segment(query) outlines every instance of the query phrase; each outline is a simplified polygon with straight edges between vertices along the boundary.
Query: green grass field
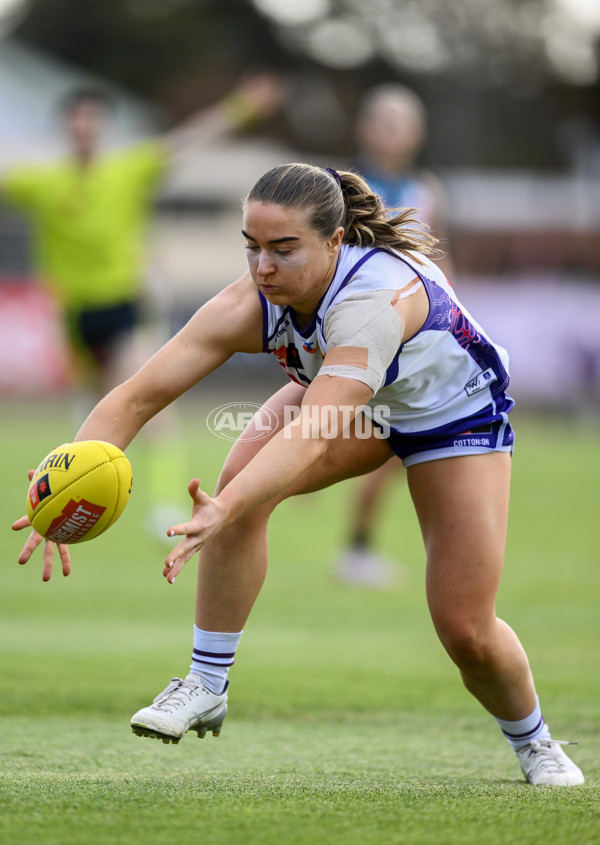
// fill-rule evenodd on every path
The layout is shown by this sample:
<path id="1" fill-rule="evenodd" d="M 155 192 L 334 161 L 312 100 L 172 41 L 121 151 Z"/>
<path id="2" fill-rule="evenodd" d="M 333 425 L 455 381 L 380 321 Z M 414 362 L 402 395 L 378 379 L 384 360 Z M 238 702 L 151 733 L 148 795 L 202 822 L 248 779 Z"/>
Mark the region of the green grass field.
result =
<path id="1" fill-rule="evenodd" d="M 339 545 L 350 484 L 283 505 L 271 524 L 271 572 L 245 632 L 231 676 L 230 710 L 221 738 L 186 736 L 177 747 L 133 736 L 129 716 L 189 666 L 195 575 L 191 563 L 171 588 L 160 575 L 167 547 L 144 531 L 143 453 L 136 443 L 130 451 L 136 480 L 132 499 L 119 523 L 103 537 L 73 549 L 73 575 L 42 584 L 39 559 L 22 568 L 15 563 L 24 538 L 9 531 L 10 523 L 24 511 L 25 471 L 55 445 L 71 437 L 67 411 L 56 404 L 3 402 L 0 430 L 3 445 L 1 618 L 0 625 L 2 768 L 0 778 L 0 842 L 58 845 L 200 842 L 210 845 L 306 845 L 376 843 L 600 843 L 600 626 L 598 612 L 600 592 L 598 490 L 600 436 L 595 429 L 533 419 L 519 419 L 507 564 L 498 603 L 499 613 L 515 626 L 529 653 L 546 717 L 556 738 L 578 740 L 571 754 L 588 776 L 584 788 L 530 788 L 493 720 L 469 697 L 435 637 L 425 606 L 423 552 L 405 484 L 397 484 L 381 524 L 379 550 L 404 562 L 409 578 L 385 594 L 340 586 L 331 578 L 331 561 Z M 210 489 L 228 445 L 205 431 L 206 410 L 183 402 L 193 467 Z"/>

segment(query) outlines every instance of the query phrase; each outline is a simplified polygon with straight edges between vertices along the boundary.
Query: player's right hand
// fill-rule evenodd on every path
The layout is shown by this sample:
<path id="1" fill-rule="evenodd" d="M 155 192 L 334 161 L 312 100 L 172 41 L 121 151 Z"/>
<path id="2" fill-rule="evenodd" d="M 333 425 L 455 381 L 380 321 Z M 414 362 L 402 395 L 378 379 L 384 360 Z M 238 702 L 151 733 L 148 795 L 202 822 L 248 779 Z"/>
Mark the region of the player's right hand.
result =
<path id="1" fill-rule="evenodd" d="M 223 504 L 212 498 L 200 489 L 200 482 L 199 478 L 193 478 L 188 487 L 188 491 L 193 501 L 193 510 L 192 517 L 189 521 L 171 527 L 167 532 L 168 536 L 185 535 L 183 540 L 169 553 L 162 573 L 169 583 L 173 583 L 177 575 L 192 556 L 196 552 L 213 536 L 226 525 L 226 513 Z"/>
<path id="2" fill-rule="evenodd" d="M 68 545 L 64 544 L 57 544 L 46 539 L 33 529 L 18 558 L 18 563 L 22 565 L 27 563 L 36 549 L 42 542 L 44 543 L 43 556 L 43 564 L 42 581 L 50 581 L 53 568 L 55 545 L 57 549 L 61 560 L 63 576 L 68 576 L 71 570 L 70 555 Z M 12 530 L 18 531 L 32 526 L 28 516 L 23 516 L 12 524 Z M 29 482 L 33 477 L 36 470 L 28 470 L 28 476 Z"/>

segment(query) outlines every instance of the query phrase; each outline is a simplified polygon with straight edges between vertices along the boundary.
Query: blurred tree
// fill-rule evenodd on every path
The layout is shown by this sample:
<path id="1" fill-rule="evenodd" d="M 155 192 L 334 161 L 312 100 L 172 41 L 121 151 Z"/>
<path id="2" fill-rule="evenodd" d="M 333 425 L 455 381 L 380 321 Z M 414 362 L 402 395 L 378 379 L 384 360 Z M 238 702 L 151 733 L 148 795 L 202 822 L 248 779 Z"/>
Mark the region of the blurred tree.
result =
<path id="1" fill-rule="evenodd" d="M 256 66 L 278 67 L 283 61 L 285 52 L 265 22 L 247 0 L 92 0 L 83 4 L 77 0 L 30 0 L 30 11 L 14 32 L 16 36 L 69 62 L 87 68 L 116 81 L 142 94 L 163 100 L 169 109 L 186 111 L 225 92 L 241 71 Z M 195 94 L 193 103 L 181 102 L 191 91 Z M 181 85 L 181 79 L 194 78 L 193 86 Z"/>
<path id="2" fill-rule="evenodd" d="M 157 100 L 174 121 L 224 94 L 244 70 L 267 66 L 284 69 L 293 82 L 286 115 L 264 127 L 306 151 L 349 154 L 355 144 L 350 131 L 359 94 L 377 82 L 394 79 L 414 88 L 425 100 L 432 117 L 424 160 L 437 166 L 561 166 L 572 160 L 562 125 L 586 124 L 589 137 L 598 136 L 600 90 L 599 71 L 600 2 L 585 0 L 391 0 L 196 0 L 29 0 L 29 10 L 13 32 L 19 38 Z"/>

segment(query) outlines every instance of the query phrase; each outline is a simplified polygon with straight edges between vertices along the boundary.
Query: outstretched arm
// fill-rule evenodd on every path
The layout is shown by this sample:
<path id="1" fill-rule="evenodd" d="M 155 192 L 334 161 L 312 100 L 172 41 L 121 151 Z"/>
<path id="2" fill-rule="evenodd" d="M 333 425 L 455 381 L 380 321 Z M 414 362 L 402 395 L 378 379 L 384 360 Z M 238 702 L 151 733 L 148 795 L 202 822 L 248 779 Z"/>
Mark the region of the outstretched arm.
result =
<path id="1" fill-rule="evenodd" d="M 220 366 L 237 351 L 254 353 L 262 350 L 262 311 L 257 291 L 248 273 L 242 279 L 227 288 L 200 308 L 180 332 L 167 343 L 133 376 L 104 397 L 93 410 L 76 435 L 75 440 L 103 439 L 125 449 L 148 421 L 186 391 Z"/>
<path id="2" fill-rule="evenodd" d="M 317 377 L 308 388 L 302 402 L 299 416 L 282 429 L 225 488 L 217 499 L 227 514 L 226 523 L 231 522 L 242 514 L 268 501 L 291 487 L 319 461 L 324 457 L 333 436 L 344 436 L 354 419 L 373 396 L 373 390 L 361 381 L 340 377 L 323 375 Z"/>
<path id="3" fill-rule="evenodd" d="M 288 490 L 324 456 L 332 438 L 342 436 L 382 383 L 388 366 L 398 351 L 405 327 L 405 317 L 394 306 L 394 291 L 382 290 L 374 294 L 350 297 L 330 310 L 325 319 L 325 334 L 330 344 L 319 374 L 306 390 L 299 417 L 285 427 L 267 443 L 245 468 L 213 500 L 200 490 L 198 480 L 194 479 L 189 488 L 194 504 L 192 520 L 171 529 L 172 535 L 186 535 L 169 556 L 163 573 L 171 583 L 185 563 L 207 540 L 242 514 L 278 496 Z"/>
<path id="4" fill-rule="evenodd" d="M 130 379 L 112 391 L 98 403 L 76 435 L 75 440 L 97 439 L 111 442 L 123 450 L 150 419 L 184 392 L 222 364 L 236 351 L 257 352 L 262 349 L 262 311 L 257 291 L 248 273 L 203 306 L 180 332 L 164 346 Z M 25 564 L 44 539 L 33 530 L 19 557 L 19 563 Z M 43 580 L 50 580 L 55 544 L 45 541 Z M 68 546 L 59 546 L 64 575 L 69 574 L 70 565 Z M 25 516 L 13 523 L 12 530 L 21 530 L 31 526 L 29 519 Z"/>
<path id="5" fill-rule="evenodd" d="M 244 129 L 267 118 L 281 107 L 284 97 L 284 85 L 280 77 L 276 73 L 264 71 L 246 76 L 220 101 L 189 118 L 180 126 L 166 133 L 163 137 L 172 154 L 178 154 L 218 139 L 224 136 Z"/>
<path id="6" fill-rule="evenodd" d="M 195 505 L 190 522 L 175 526 L 169 532 L 170 536 L 186 535 L 168 557 L 163 573 L 171 583 L 192 555 L 211 537 L 242 514 L 274 498 L 289 488 L 323 458 L 334 434 L 341 436 L 372 396 L 374 391 L 361 381 L 335 376 L 322 375 L 317 377 L 308 388 L 302 403 L 300 415 L 271 439 L 239 474 L 213 499 L 199 489 L 198 478 L 192 481 L 188 489 Z"/>

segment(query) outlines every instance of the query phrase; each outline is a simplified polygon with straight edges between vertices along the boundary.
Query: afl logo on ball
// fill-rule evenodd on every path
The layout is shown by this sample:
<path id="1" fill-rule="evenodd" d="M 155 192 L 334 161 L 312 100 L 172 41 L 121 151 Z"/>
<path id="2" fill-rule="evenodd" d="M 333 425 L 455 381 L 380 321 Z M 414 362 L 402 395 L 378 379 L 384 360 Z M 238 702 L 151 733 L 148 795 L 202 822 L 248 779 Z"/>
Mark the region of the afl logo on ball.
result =
<path id="1" fill-rule="evenodd" d="M 34 511 L 38 505 L 46 498 L 52 495 L 48 473 L 47 473 L 38 479 L 34 486 L 31 487 L 29 493 L 31 506 Z"/>

